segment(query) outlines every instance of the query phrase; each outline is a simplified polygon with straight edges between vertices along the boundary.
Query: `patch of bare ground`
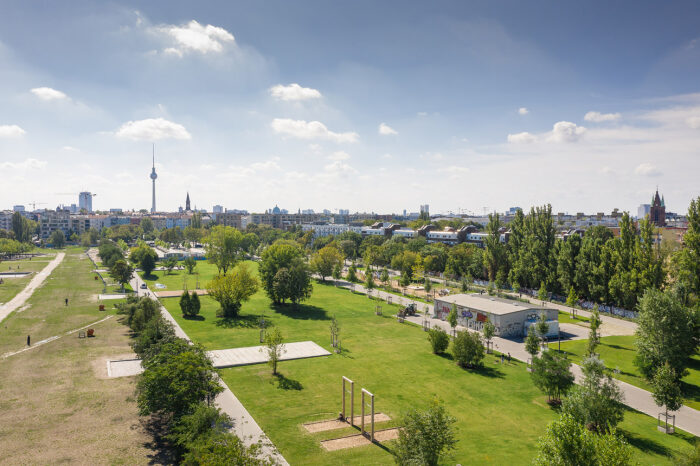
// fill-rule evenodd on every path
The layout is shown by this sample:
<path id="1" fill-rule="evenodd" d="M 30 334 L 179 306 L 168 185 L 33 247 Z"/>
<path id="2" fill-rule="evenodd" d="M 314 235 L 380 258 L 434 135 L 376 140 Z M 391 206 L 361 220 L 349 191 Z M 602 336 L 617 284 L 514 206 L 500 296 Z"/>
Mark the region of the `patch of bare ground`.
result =
<path id="1" fill-rule="evenodd" d="M 303 424 L 303 426 L 308 432 L 313 433 L 344 428 L 350 426 L 349 420 L 342 421 L 338 419 L 332 419 L 334 420 L 320 421 Z M 375 413 L 375 423 L 392 420 L 389 416 L 383 413 Z M 353 423 L 356 426 L 360 426 L 362 420 L 362 416 L 354 416 Z M 371 415 L 366 415 L 364 420 L 367 427 L 371 422 Z"/>
<path id="2" fill-rule="evenodd" d="M 360 434 L 357 434 L 335 439 L 327 440 L 321 442 L 321 446 L 328 451 L 333 451 L 364 446 L 373 444 L 372 443 L 369 438 Z M 375 431 L 375 443 L 398 439 L 398 428 L 391 428 L 389 429 Z"/>

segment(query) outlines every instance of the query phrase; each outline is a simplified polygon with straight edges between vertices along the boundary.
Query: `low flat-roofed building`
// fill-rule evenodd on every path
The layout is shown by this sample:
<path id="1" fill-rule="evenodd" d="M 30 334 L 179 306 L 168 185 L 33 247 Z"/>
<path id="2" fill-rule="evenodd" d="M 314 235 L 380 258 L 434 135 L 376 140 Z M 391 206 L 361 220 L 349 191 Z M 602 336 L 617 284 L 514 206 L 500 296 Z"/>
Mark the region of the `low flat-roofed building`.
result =
<path id="1" fill-rule="evenodd" d="M 549 325 L 548 337 L 557 336 L 559 331 L 558 310 L 537 307 L 529 303 L 476 294 L 459 294 L 445 297 L 435 297 L 434 317 L 445 321 L 453 306 L 456 305 L 459 325 L 482 332 L 485 321 L 491 321 L 496 328 L 496 335 L 505 338 L 520 337 L 526 335 L 529 327 L 538 321 L 541 314 L 545 314 Z"/>

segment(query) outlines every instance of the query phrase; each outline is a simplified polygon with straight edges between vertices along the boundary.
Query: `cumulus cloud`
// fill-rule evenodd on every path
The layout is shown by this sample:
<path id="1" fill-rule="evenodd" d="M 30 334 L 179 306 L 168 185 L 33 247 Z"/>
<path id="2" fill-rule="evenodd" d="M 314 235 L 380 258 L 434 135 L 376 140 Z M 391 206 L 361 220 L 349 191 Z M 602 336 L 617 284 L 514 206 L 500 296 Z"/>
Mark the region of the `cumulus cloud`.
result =
<path id="1" fill-rule="evenodd" d="M 565 121 L 561 121 L 554 124 L 553 129 L 548 138 L 549 141 L 556 142 L 576 142 L 586 131 L 586 127 L 578 126 L 574 123 Z"/>
<path id="2" fill-rule="evenodd" d="M 217 26 L 209 25 L 204 26 L 195 20 L 193 20 L 184 25 L 167 25 L 154 27 L 151 31 L 166 37 L 174 42 L 172 46 L 164 49 L 164 53 L 181 57 L 187 52 L 196 52 L 204 54 L 222 52 L 226 43 L 235 43 L 235 39 L 233 35 L 225 29 Z"/>
<path id="3" fill-rule="evenodd" d="M 331 163 L 325 166 L 324 169 L 328 174 L 333 175 L 347 175 L 356 174 L 359 172 L 348 164 L 340 160 L 336 160 Z"/>
<path id="4" fill-rule="evenodd" d="M 289 101 L 297 101 L 320 98 L 322 97 L 321 92 L 315 89 L 303 87 L 296 83 L 292 83 L 287 86 L 280 84 L 274 86 L 269 89 L 270 95 L 278 100 Z"/>
<path id="5" fill-rule="evenodd" d="M 386 124 L 382 122 L 379 126 L 378 131 L 380 135 L 396 135 L 399 133 L 398 132 Z"/>
<path id="6" fill-rule="evenodd" d="M 590 111 L 585 114 L 584 119 L 586 121 L 594 122 L 598 123 L 603 122 L 615 121 L 620 119 L 621 115 L 620 113 L 602 113 L 595 111 Z"/>
<path id="7" fill-rule="evenodd" d="M 282 118 L 275 118 L 271 124 L 272 129 L 278 133 L 301 139 L 313 140 L 311 139 L 329 140 L 338 143 L 348 142 L 353 143 L 358 141 L 359 135 L 354 132 L 337 133 L 329 130 L 324 124 L 318 121 L 311 121 L 297 120 Z"/>
<path id="8" fill-rule="evenodd" d="M 521 107 L 518 109 L 518 113 L 521 115 L 526 115 L 530 112 L 529 111 L 526 107 Z"/>
<path id="9" fill-rule="evenodd" d="M 32 158 L 28 158 L 21 162 L 6 162 L 0 163 L 0 169 L 20 169 L 24 170 L 33 169 L 41 169 L 45 167 L 47 163 L 46 161 L 42 161 Z"/>
<path id="10" fill-rule="evenodd" d="M 331 160 L 338 161 L 350 159 L 351 156 L 346 152 L 344 151 L 337 151 L 326 157 Z"/>
<path id="11" fill-rule="evenodd" d="M 0 138 L 17 138 L 23 136 L 26 132 L 24 129 L 17 125 L 0 125 Z"/>
<path id="12" fill-rule="evenodd" d="M 133 121 L 129 121 L 123 124 L 115 133 L 117 137 L 135 140 L 140 140 L 153 141 L 172 138 L 172 139 L 187 140 L 191 139 L 191 136 L 184 126 L 161 118 L 148 119 Z"/>
<path id="13" fill-rule="evenodd" d="M 655 166 L 649 163 L 642 163 L 635 168 L 634 172 L 636 175 L 652 177 L 659 176 L 663 173 Z"/>
<path id="14" fill-rule="evenodd" d="M 55 89 L 48 87 L 38 87 L 30 90 L 30 92 L 40 99 L 46 101 L 67 99 L 67 95 L 64 93 Z"/>
<path id="15" fill-rule="evenodd" d="M 279 157 L 274 157 L 268 161 L 262 162 L 257 162 L 250 164 L 250 168 L 255 171 L 276 170 L 282 169 L 278 163 L 280 159 Z"/>
<path id="16" fill-rule="evenodd" d="M 695 129 L 699 129 L 700 127 L 700 116 L 694 116 L 686 119 L 686 122 L 689 127 Z"/>
<path id="17" fill-rule="evenodd" d="M 519 144 L 528 143 L 532 143 L 536 141 L 536 136 L 528 132 L 522 132 L 520 133 L 512 134 L 508 134 L 507 139 L 509 143 Z"/>

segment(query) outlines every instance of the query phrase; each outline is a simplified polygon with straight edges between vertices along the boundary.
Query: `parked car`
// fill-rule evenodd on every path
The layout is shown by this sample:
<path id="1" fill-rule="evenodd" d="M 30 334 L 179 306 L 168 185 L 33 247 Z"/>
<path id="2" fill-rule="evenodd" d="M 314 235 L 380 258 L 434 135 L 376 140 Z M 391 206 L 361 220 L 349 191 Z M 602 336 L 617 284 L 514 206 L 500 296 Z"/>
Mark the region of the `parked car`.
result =
<path id="1" fill-rule="evenodd" d="M 147 285 L 144 283 L 143 282 L 140 286 L 141 289 L 147 289 Z"/>

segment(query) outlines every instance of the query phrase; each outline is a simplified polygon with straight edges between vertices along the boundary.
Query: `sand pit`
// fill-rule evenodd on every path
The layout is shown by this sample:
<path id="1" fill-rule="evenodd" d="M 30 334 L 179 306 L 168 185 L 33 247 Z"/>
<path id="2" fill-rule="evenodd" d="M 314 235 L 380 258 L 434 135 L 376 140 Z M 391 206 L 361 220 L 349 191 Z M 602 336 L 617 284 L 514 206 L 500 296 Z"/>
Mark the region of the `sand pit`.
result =
<path id="1" fill-rule="evenodd" d="M 368 438 L 360 434 L 353 435 L 324 441 L 320 442 L 323 448 L 328 451 L 332 451 L 369 445 L 373 444 Z M 392 440 L 398 438 L 398 428 L 391 428 L 389 429 L 375 431 L 375 442 L 380 442 Z"/>
<path id="2" fill-rule="evenodd" d="M 303 425 L 308 432 L 313 433 L 344 428 L 350 426 L 349 421 L 341 421 L 337 419 L 332 420 L 322 421 L 307 423 Z M 392 420 L 389 416 L 383 413 L 375 413 L 375 423 Z M 353 419 L 355 426 L 359 426 L 362 420 L 361 416 L 355 416 Z M 371 415 L 365 415 L 365 427 L 371 424 Z"/>

